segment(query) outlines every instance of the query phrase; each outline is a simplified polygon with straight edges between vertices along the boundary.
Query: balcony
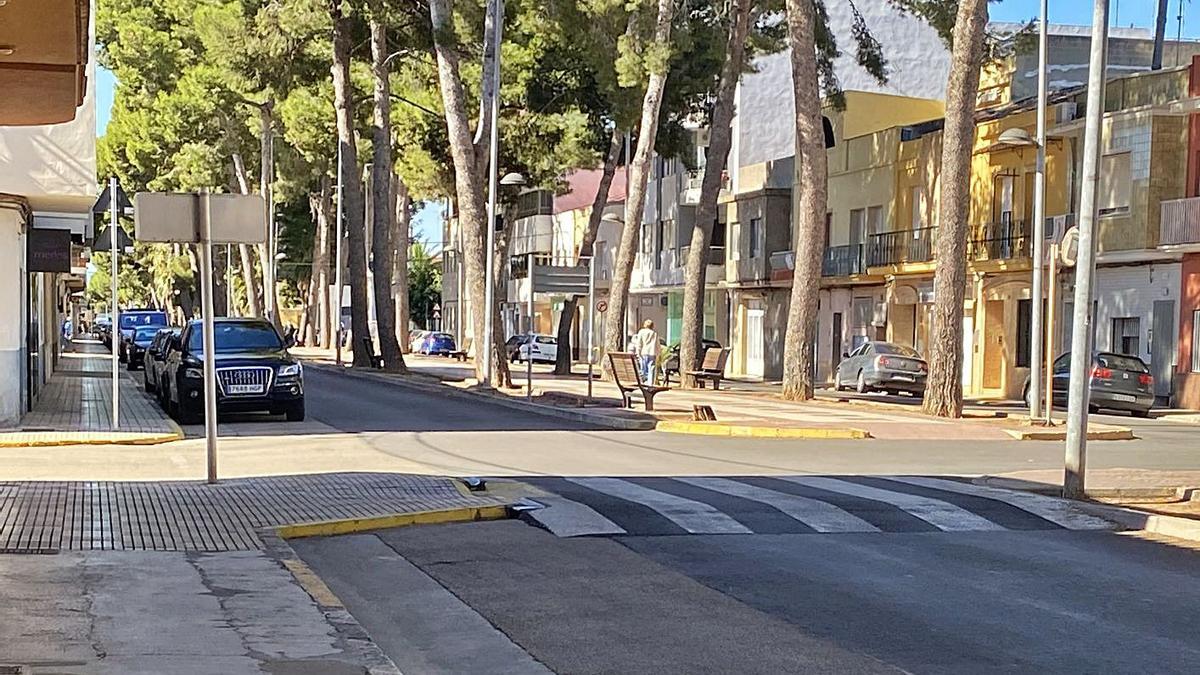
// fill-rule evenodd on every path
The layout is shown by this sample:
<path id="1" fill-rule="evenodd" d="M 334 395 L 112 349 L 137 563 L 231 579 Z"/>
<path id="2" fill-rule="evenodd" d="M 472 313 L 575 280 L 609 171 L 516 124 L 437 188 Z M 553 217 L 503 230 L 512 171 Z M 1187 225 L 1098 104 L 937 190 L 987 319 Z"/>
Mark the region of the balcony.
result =
<path id="1" fill-rule="evenodd" d="M 679 198 L 679 204 L 693 206 L 698 204 L 702 188 L 704 168 L 687 171 L 682 182 L 682 189 Z M 728 191 L 729 187 L 729 175 L 727 171 L 722 171 L 719 195 Z"/>
<path id="2" fill-rule="evenodd" d="M 975 262 L 1007 260 L 1031 257 L 1033 238 L 1025 221 L 1007 221 L 1007 222 L 987 224 L 973 228 L 972 237 L 968 246 L 968 259 Z"/>
<path id="3" fill-rule="evenodd" d="M 866 267 L 865 262 L 865 247 L 861 244 L 850 244 L 826 248 L 822 263 L 822 276 L 833 277 L 841 277 L 855 275 L 864 273 Z"/>
<path id="4" fill-rule="evenodd" d="M 929 262 L 933 261 L 937 227 L 925 227 L 912 230 L 897 230 L 869 235 L 870 239 L 867 245 L 867 264 L 871 267 Z"/>
<path id="5" fill-rule="evenodd" d="M 1200 244 L 1200 196 L 1178 199 L 1161 201 L 1159 247 L 1187 246 Z"/>
<path id="6" fill-rule="evenodd" d="M 709 256 L 707 262 L 707 266 L 722 266 L 725 264 L 726 254 L 724 246 L 713 245 L 709 247 Z M 690 246 L 685 246 L 680 248 L 680 258 L 681 264 L 685 264 L 689 255 Z"/>

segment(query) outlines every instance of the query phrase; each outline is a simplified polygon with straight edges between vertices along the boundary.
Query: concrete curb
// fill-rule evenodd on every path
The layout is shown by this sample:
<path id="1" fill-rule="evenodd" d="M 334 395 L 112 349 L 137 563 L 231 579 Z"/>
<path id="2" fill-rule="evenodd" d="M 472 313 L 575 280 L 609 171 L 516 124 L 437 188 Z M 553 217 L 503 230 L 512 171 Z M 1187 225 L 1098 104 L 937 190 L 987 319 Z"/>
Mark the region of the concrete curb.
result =
<path id="1" fill-rule="evenodd" d="M 1004 429 L 1003 431 L 1017 440 L 1026 441 L 1062 441 L 1066 439 L 1066 430 L 1029 429 Z M 1110 427 L 1105 429 L 1091 430 L 1087 431 L 1087 440 L 1111 441 L 1116 440 L 1133 440 L 1137 438 L 1129 427 Z"/>
<path id="2" fill-rule="evenodd" d="M 1100 504 L 1092 502 L 1074 502 L 1081 510 L 1109 520 L 1127 529 L 1144 532 L 1200 543 L 1200 520 L 1181 517 L 1149 513 L 1129 508 Z"/>
<path id="3" fill-rule="evenodd" d="M 868 432 L 860 429 L 837 427 L 779 427 L 729 424 L 718 422 L 688 421 L 667 421 L 658 422 L 656 429 L 661 432 L 716 436 L 788 439 L 867 439 L 872 438 Z"/>
<path id="4" fill-rule="evenodd" d="M 298 538 L 337 535 L 389 528 L 427 524 L 443 524 L 505 519 L 509 517 L 508 507 L 504 505 L 491 505 L 412 512 L 362 518 L 342 519 L 285 525 L 274 528 L 274 532 L 283 540 Z"/>
<path id="5" fill-rule="evenodd" d="M 572 410 L 514 399 L 505 395 L 491 395 L 480 392 L 461 389 L 442 384 L 424 383 L 351 368 L 339 368 L 338 366 L 304 359 L 305 366 L 327 372 L 385 383 L 449 397 L 479 401 L 486 401 L 500 406 L 578 422 L 583 422 L 620 430 L 635 431 L 654 430 L 658 421 L 652 418 L 640 419 L 623 418 L 577 410 Z"/>
<path id="6" fill-rule="evenodd" d="M 0 433 L 0 448 L 56 447 L 78 445 L 157 445 L 182 440 L 186 437 L 181 428 L 172 421 L 173 431 L 156 433 L 119 432 L 75 432 L 65 431 L 35 432 L 16 432 Z"/>

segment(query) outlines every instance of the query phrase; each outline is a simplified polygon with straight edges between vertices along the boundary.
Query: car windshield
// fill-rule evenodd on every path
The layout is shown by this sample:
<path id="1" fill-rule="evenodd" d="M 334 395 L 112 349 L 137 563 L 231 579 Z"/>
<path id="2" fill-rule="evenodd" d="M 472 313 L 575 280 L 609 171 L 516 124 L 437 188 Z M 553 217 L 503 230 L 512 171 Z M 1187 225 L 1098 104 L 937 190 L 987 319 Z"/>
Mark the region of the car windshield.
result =
<path id="1" fill-rule="evenodd" d="M 920 354 L 914 350 L 906 346 L 892 343 L 875 343 L 874 347 L 877 354 L 882 354 L 895 355 L 912 358 L 921 358 Z"/>
<path id="2" fill-rule="evenodd" d="M 1140 373 L 1149 373 L 1147 365 L 1137 357 L 1112 354 L 1099 354 L 1096 359 L 1101 367 L 1116 370 Z"/>
<path id="3" fill-rule="evenodd" d="M 282 341 L 272 326 L 266 323 L 239 323 L 217 323 L 214 327 L 214 334 L 217 352 L 229 352 L 283 349 Z M 189 337 L 189 349 L 193 351 L 202 351 L 202 331 L 200 325 L 195 325 Z"/>
<path id="4" fill-rule="evenodd" d="M 120 324 L 122 329 L 130 329 L 142 326 L 165 326 L 167 322 L 165 313 L 161 312 L 148 312 L 144 313 L 120 314 Z"/>

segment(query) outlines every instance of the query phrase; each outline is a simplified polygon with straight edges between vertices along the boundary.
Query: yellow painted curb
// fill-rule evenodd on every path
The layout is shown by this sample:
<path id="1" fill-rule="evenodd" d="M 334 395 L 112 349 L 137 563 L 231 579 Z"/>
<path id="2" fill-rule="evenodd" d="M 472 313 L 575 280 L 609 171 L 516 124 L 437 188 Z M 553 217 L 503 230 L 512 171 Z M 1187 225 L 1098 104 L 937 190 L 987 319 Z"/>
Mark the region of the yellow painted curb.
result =
<path id="1" fill-rule="evenodd" d="M 667 420 L 658 422 L 655 430 L 671 433 L 738 437 L 789 439 L 868 439 L 872 437 L 866 430 L 843 427 L 779 427 L 727 424 L 716 422 L 673 421 Z"/>
<path id="2" fill-rule="evenodd" d="M 342 602 L 316 573 L 303 561 L 295 558 L 289 558 L 281 561 L 301 586 L 321 607 L 345 607 Z"/>
<path id="3" fill-rule="evenodd" d="M 508 517 L 507 506 L 466 507 L 451 509 L 423 511 L 372 517 L 323 521 L 285 525 L 276 528 L 275 532 L 283 539 L 338 535 L 372 530 L 423 524 L 441 524 L 503 519 Z"/>
<path id="4" fill-rule="evenodd" d="M 1004 429 L 1005 433 L 1018 440 L 1027 441 L 1060 441 L 1066 439 L 1066 431 L 1031 429 Z M 1130 428 L 1116 427 L 1107 429 L 1088 431 L 1086 440 L 1132 440 L 1137 439 Z"/>
<path id="5" fill-rule="evenodd" d="M 185 439 L 181 430 L 175 432 L 152 434 L 130 434 L 126 436 L 119 435 L 119 433 L 94 435 L 90 432 L 27 432 L 30 436 L 42 435 L 49 436 L 45 438 L 4 438 L 5 434 L 0 434 L 0 448 L 56 447 L 78 445 L 157 445 Z M 69 435 L 73 433 L 82 435 L 75 437 Z"/>

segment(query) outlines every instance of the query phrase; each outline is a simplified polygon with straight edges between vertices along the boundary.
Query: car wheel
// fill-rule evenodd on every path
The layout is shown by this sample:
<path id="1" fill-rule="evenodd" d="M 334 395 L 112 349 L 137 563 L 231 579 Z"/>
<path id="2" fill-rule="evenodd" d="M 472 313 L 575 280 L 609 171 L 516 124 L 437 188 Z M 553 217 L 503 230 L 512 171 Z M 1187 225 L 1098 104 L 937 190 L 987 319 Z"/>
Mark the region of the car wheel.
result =
<path id="1" fill-rule="evenodd" d="M 291 404 L 290 404 L 285 413 L 287 421 L 292 422 L 299 422 L 304 421 L 306 416 L 304 400 L 302 399 Z"/>
<path id="2" fill-rule="evenodd" d="M 1099 407 L 1095 405 L 1089 404 L 1088 409 L 1089 414 L 1095 414 L 1099 413 L 1100 409 Z"/>
<path id="3" fill-rule="evenodd" d="M 864 374 L 861 370 L 858 374 L 856 384 L 856 391 L 861 394 L 867 393 L 869 391 L 866 383 Z"/>

